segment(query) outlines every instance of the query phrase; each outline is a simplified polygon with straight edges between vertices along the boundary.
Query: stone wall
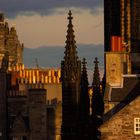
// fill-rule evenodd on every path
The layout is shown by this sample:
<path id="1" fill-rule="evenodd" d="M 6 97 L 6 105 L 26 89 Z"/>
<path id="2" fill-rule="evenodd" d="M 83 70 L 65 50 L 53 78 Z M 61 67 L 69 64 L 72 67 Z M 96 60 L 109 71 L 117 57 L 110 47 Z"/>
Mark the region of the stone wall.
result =
<path id="1" fill-rule="evenodd" d="M 105 54 L 106 58 L 106 83 L 109 85 L 114 85 L 121 86 L 122 82 L 123 67 L 124 63 L 125 60 L 123 59 L 125 58 L 124 55 L 125 57 L 124 53 L 114 52 L 109 52 L 111 53 L 107 53 Z"/>
<path id="2" fill-rule="evenodd" d="M 119 112 L 114 115 L 112 113 L 112 116 L 110 120 L 108 120 L 99 128 L 101 132 L 101 140 L 133 140 L 140 140 L 140 135 L 135 135 L 134 132 L 134 118 L 140 118 L 140 97 L 137 97 L 136 99 L 127 105 Z"/>

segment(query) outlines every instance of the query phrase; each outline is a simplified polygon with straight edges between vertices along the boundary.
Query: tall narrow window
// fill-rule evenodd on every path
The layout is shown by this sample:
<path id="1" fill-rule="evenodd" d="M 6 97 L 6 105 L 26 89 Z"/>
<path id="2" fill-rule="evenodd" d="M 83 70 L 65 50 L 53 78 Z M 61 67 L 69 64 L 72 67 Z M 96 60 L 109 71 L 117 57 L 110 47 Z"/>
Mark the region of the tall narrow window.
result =
<path id="1" fill-rule="evenodd" d="M 134 118 L 134 134 L 140 134 L 140 118 Z"/>

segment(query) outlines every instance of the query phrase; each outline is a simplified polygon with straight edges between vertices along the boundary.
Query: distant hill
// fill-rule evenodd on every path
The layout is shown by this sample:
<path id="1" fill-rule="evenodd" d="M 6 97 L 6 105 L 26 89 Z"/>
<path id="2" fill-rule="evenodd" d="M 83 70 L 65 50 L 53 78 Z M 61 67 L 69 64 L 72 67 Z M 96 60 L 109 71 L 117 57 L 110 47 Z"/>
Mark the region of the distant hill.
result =
<path id="1" fill-rule="evenodd" d="M 45 47 L 41 47 L 33 49 L 28 48 L 24 48 L 23 59 L 24 57 L 24 62 L 25 66 L 31 67 L 35 67 L 35 59 L 37 59 L 40 67 L 51 67 L 55 68 L 56 67 L 60 67 L 61 65 L 61 60 L 63 60 L 64 55 L 65 47 L 58 46 L 54 47 L 55 46 L 51 47 L 43 46 Z M 98 57 L 100 62 L 100 67 L 104 68 L 103 67 L 103 61 L 104 56 L 103 51 L 103 45 L 77 45 L 77 49 L 79 58 L 81 59 L 85 57 L 87 61 L 88 64 L 87 65 L 89 70 L 92 69 L 93 69 L 93 62 L 95 57 Z"/>
<path id="2" fill-rule="evenodd" d="M 65 47 L 57 46 L 59 47 L 51 47 L 43 46 L 45 47 L 34 48 L 36 49 L 24 48 L 23 58 L 24 58 L 23 62 L 24 61 L 25 66 L 30 67 L 35 67 L 35 59 L 37 58 L 39 66 L 41 67 L 56 68 L 61 67 L 61 60 L 63 60 L 64 55 Z M 88 73 L 89 82 L 91 85 L 92 81 L 94 66 L 94 61 L 95 57 L 98 57 L 100 62 L 99 65 L 101 76 L 102 78 L 104 65 L 104 60 L 103 45 L 77 45 L 77 47 L 78 55 L 81 60 L 85 57 L 87 61 L 87 65 Z"/>

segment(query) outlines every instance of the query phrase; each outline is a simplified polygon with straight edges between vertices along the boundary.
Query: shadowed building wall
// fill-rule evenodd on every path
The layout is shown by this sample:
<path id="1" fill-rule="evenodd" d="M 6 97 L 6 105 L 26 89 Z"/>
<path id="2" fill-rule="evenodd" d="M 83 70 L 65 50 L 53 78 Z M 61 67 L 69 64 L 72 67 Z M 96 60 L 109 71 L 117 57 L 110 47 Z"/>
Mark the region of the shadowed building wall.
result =
<path id="1" fill-rule="evenodd" d="M 46 123 L 47 121 L 46 117 L 47 119 L 46 108 L 46 90 L 44 89 L 30 89 L 29 92 L 29 122 L 31 130 L 31 133 L 30 140 L 46 140 L 47 138 L 46 131 L 47 125 Z"/>
<path id="2" fill-rule="evenodd" d="M 6 81 L 7 83 L 6 78 L 7 73 L 6 75 L 8 67 L 8 65 L 9 58 L 8 54 L 4 56 L 2 60 L 2 65 L 0 69 L 0 139 L 2 140 L 6 140 L 8 135 L 7 130 L 7 103 L 6 88 Z"/>

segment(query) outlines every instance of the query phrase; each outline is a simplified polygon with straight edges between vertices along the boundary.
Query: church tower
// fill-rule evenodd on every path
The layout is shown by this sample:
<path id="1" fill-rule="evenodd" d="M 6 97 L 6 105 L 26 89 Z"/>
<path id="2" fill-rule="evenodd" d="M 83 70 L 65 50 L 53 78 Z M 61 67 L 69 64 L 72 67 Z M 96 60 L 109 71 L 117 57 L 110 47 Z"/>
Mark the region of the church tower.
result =
<path id="1" fill-rule="evenodd" d="M 5 52 L 9 52 L 9 69 L 13 66 L 15 66 L 16 64 L 20 64 L 24 63 L 22 61 L 22 57 L 24 46 L 19 40 L 18 37 L 15 27 L 9 27 L 8 22 L 5 22 L 4 15 L 4 14 L 0 12 L 0 66 L 2 61 L 2 60 L 4 56 Z"/>
<path id="2" fill-rule="evenodd" d="M 65 49 L 66 47 L 64 59 L 61 63 L 61 71 L 62 89 L 62 139 L 75 138 L 77 129 L 76 130 L 79 113 L 79 101 L 80 87 L 81 69 L 81 61 L 79 61 L 77 54 L 76 48 L 76 44 L 72 21 L 73 18 L 72 15 L 71 11 L 69 11 L 68 16 L 68 22 L 69 20 L 67 33 L 66 40 L 66 44 Z"/>

